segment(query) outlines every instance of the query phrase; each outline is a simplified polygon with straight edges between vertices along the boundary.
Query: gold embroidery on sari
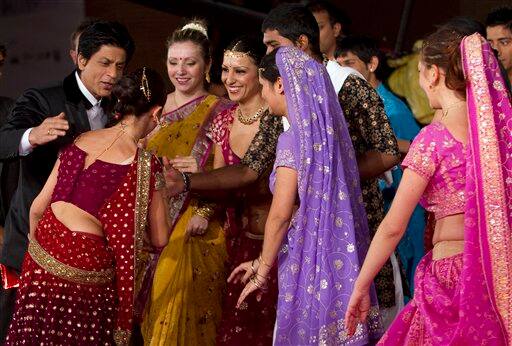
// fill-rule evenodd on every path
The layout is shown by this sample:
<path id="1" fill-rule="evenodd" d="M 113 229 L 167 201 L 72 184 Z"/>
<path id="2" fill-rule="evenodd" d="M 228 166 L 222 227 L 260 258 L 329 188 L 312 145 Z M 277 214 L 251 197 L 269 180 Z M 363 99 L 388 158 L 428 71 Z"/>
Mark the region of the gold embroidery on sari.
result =
<path id="1" fill-rule="evenodd" d="M 143 256 L 142 250 L 144 246 L 144 238 L 147 222 L 147 215 L 149 200 L 151 169 L 151 154 L 147 151 L 139 148 L 139 155 L 137 165 L 137 185 L 135 207 L 135 231 L 134 235 L 135 247 L 134 266 L 135 270 L 134 293 L 134 297 L 137 296 L 139 290 L 142 282 L 143 273 L 140 273 L 140 268 L 142 268 L 143 264 L 147 259 L 147 256 Z"/>
<path id="2" fill-rule="evenodd" d="M 132 333 L 130 331 L 117 328 L 114 332 L 114 341 L 116 345 L 117 346 L 122 346 L 129 345 Z"/>
<path id="3" fill-rule="evenodd" d="M 478 37 L 472 36 L 466 40 L 467 52 L 466 60 L 471 69 L 472 73 L 466 73 L 471 82 L 475 86 L 472 93 L 477 109 L 478 134 L 474 134 L 478 139 L 479 156 L 486 159 L 480 164 L 487 166 L 482 171 L 482 179 L 481 183 L 484 198 L 487 238 L 492 265 L 492 277 L 496 304 L 506 330 L 512 331 L 512 320 L 510 314 L 512 303 L 512 298 L 509 294 L 509 288 L 512 287 L 510 268 L 512 260 L 512 249 L 510 248 L 507 217 L 505 213 L 507 206 L 502 193 L 505 189 L 502 171 L 502 161 L 499 151 L 499 144 L 493 116 L 493 106 L 489 97 L 489 82 L 486 77 L 482 60 L 482 54 L 481 43 Z M 508 335 L 509 343 L 512 336 Z M 483 206 L 477 205 L 477 209 Z"/>
<path id="4" fill-rule="evenodd" d="M 114 269 L 112 268 L 99 271 L 90 271 L 70 266 L 61 262 L 52 256 L 39 244 L 35 238 L 30 240 L 28 251 L 32 259 L 42 268 L 51 274 L 62 279 L 81 284 L 100 285 L 106 284 L 112 282 L 114 278 Z"/>

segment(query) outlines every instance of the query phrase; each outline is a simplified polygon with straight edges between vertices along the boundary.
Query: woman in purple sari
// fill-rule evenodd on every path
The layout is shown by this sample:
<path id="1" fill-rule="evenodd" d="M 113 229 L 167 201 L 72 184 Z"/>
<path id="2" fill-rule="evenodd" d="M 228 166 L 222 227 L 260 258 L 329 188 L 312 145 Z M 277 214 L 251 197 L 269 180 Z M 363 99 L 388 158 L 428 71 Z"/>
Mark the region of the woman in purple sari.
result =
<path id="1" fill-rule="evenodd" d="M 337 97 L 325 68 L 308 55 L 294 47 L 282 47 L 263 58 L 260 67 L 260 82 L 263 86 L 262 93 L 273 114 L 286 116 L 291 126 L 279 139 L 274 168 L 270 184 L 273 191 L 273 200 L 267 219 L 262 253 L 259 258 L 242 264 L 234 270 L 229 280 L 247 282 L 238 302 L 239 306 L 250 293 L 258 289 L 265 289 L 270 271 L 279 252 L 278 276 L 279 293 L 274 345 L 338 345 L 342 344 L 361 345 L 380 335 L 380 321 L 375 293 L 373 287 L 369 318 L 366 324 L 360 328 L 354 336 L 348 337 L 344 329 L 344 314 L 352 287 L 368 247 L 369 239 L 367 223 L 360 188 L 358 171 L 354 151 Z M 294 213 L 297 196 L 299 206 Z"/>
<path id="2" fill-rule="evenodd" d="M 512 245 L 511 228 L 512 168 L 510 143 L 512 143 L 512 110 L 509 97 L 496 60 L 488 43 L 478 33 L 465 37 L 449 28 L 441 27 L 424 42 L 419 66 L 421 86 L 425 91 L 433 108 L 442 109 L 442 118 L 424 128 L 416 138 L 403 164 L 406 168 L 393 204 L 373 240 L 350 301 L 346 319 L 349 334 L 354 332 L 357 322 L 365 319 L 369 305 L 368 289 L 373 278 L 401 238 L 413 209 L 419 199 L 425 208 L 435 214 L 436 222 L 433 240 L 434 248 L 421 260 L 416 271 L 414 299 L 406 306 L 380 341 L 381 345 L 510 345 L 512 338 Z"/>

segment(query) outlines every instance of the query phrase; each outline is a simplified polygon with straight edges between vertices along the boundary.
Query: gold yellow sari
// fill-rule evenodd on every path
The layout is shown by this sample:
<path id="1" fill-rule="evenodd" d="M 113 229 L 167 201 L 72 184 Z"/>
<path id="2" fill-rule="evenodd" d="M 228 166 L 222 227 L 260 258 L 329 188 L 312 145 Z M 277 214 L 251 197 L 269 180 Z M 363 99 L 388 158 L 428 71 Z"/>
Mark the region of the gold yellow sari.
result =
<path id="1" fill-rule="evenodd" d="M 171 221 L 175 224 L 168 244 L 161 253 L 157 266 L 151 291 L 150 303 L 145 312 L 142 328 L 145 345 L 215 345 L 216 331 L 222 314 L 221 307 L 222 292 L 225 286 L 226 275 L 225 264 L 227 257 L 224 232 L 221 223 L 213 217 L 209 222 L 208 229 L 205 235 L 192 237 L 185 243 L 185 232 L 188 222 L 194 214 L 194 207 L 199 201 L 183 194 L 170 200 L 169 205 Z M 226 102 L 213 95 L 197 99 L 166 115 L 166 123 L 149 140 L 148 149 L 154 151 L 157 156 L 175 157 L 193 155 L 202 167 L 209 165 L 212 145 L 206 134 L 213 117 L 228 106 Z"/>

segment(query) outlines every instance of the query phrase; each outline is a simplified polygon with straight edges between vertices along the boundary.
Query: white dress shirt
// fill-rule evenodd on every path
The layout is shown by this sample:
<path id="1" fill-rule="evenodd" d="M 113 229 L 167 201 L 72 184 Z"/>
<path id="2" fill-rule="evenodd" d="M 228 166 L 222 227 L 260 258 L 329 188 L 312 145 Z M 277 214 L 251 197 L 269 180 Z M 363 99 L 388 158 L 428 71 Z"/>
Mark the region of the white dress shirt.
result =
<path id="1" fill-rule="evenodd" d="M 100 105 L 102 100 L 97 100 L 92 94 L 85 86 L 81 80 L 77 72 L 75 72 L 76 81 L 80 90 L 84 96 L 92 105 L 90 109 L 86 111 L 90 126 L 92 131 L 93 130 L 104 128 L 107 121 L 107 117 Z M 34 148 L 29 141 L 29 134 L 33 128 L 28 128 L 24 133 L 21 139 L 19 147 L 19 156 L 25 156 L 31 153 Z"/>

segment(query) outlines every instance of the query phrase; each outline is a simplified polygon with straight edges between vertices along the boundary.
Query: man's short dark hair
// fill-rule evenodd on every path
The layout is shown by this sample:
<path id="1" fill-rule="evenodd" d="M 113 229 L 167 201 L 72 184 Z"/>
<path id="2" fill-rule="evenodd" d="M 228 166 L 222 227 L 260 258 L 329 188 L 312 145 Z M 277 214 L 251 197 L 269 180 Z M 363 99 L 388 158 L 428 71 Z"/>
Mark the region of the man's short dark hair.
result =
<path id="1" fill-rule="evenodd" d="M 445 23 L 438 27 L 448 28 L 453 30 L 461 34 L 461 35 L 468 36 L 473 34 L 478 33 L 484 37 L 486 36 L 485 28 L 482 23 L 470 17 L 462 16 L 459 16 L 452 18 Z"/>
<path id="2" fill-rule="evenodd" d="M 262 31 L 263 33 L 268 30 L 277 30 L 279 34 L 295 43 L 301 35 L 305 35 L 308 38 L 311 51 L 315 54 L 321 57 L 319 42 L 319 28 L 315 18 L 311 12 L 304 6 L 300 4 L 288 3 L 283 3 L 270 11 L 264 20 L 262 26 Z"/>
<path id="3" fill-rule="evenodd" d="M 491 11 L 487 16 L 485 23 L 486 27 L 491 27 L 495 26 L 502 25 L 512 31 L 512 7 L 500 7 Z"/>
<path id="4" fill-rule="evenodd" d="M 366 64 L 369 64 L 374 56 L 379 59 L 379 64 L 377 68 L 374 72 L 378 80 L 385 80 L 389 75 L 391 71 L 386 62 L 385 56 L 379 48 L 378 41 L 370 37 L 364 36 L 347 36 L 337 40 L 335 52 L 334 54 L 336 58 L 343 56 L 350 52 L 357 56 L 362 61 Z"/>
<path id="5" fill-rule="evenodd" d="M 346 14 L 338 8 L 329 2 L 321 0 L 311 0 L 306 5 L 307 9 L 313 13 L 325 11 L 328 15 L 331 26 L 335 25 L 336 23 L 340 23 L 343 27 L 344 31 L 348 24 L 350 24 L 350 20 Z"/>
<path id="6" fill-rule="evenodd" d="M 70 37 L 70 49 L 75 51 L 76 47 L 76 42 L 77 37 L 81 35 L 81 34 L 87 27 L 96 22 L 100 20 L 97 19 L 86 19 L 80 23 L 78 27 L 74 30 Z"/>
<path id="7" fill-rule="evenodd" d="M 129 62 L 134 53 L 135 47 L 133 40 L 125 26 L 118 22 L 108 21 L 96 21 L 85 28 L 80 36 L 78 48 L 78 54 L 83 56 L 84 58 L 89 59 L 105 45 L 118 47 L 122 49 L 126 52 L 126 62 Z"/>

